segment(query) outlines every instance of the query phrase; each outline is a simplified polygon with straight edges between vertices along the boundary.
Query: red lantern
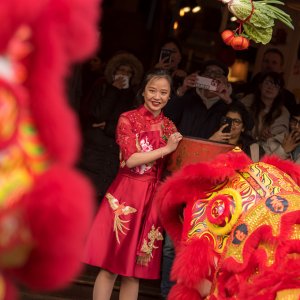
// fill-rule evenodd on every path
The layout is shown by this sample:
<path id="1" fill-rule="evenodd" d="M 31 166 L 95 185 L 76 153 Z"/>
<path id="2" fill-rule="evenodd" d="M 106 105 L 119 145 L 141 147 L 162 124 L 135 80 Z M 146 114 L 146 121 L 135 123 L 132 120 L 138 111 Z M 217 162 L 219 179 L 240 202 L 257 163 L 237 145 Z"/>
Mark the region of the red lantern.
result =
<path id="1" fill-rule="evenodd" d="M 243 36 L 237 36 L 232 39 L 231 44 L 232 48 L 236 50 L 244 50 L 248 48 L 250 44 L 249 40 L 245 37 Z"/>
<path id="2" fill-rule="evenodd" d="M 223 40 L 226 45 L 231 45 L 231 43 L 234 38 L 234 32 L 230 30 L 226 30 L 222 32 L 221 36 Z"/>

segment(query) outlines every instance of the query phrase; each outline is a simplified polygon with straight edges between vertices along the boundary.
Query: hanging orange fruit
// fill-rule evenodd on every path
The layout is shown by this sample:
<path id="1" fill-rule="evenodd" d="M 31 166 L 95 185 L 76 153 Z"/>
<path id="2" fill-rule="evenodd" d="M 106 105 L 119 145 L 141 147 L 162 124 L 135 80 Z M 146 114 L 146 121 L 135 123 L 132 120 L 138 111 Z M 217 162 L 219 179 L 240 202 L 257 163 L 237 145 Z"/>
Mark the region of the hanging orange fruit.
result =
<path id="1" fill-rule="evenodd" d="M 248 48 L 250 44 L 249 39 L 243 36 L 235 36 L 232 40 L 230 45 L 231 45 L 233 49 L 238 50 L 243 50 L 248 49 Z"/>
<path id="2" fill-rule="evenodd" d="M 223 40 L 226 45 L 231 45 L 231 43 L 233 39 L 235 36 L 233 31 L 229 30 L 226 30 L 222 32 L 221 35 L 221 36 Z"/>

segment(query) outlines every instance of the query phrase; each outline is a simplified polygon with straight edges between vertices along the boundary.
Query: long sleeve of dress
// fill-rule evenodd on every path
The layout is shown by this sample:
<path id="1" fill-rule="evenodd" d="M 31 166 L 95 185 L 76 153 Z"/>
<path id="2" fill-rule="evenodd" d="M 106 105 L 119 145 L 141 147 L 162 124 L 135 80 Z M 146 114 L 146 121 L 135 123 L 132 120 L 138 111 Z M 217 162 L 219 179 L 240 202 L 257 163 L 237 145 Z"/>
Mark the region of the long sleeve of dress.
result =
<path id="1" fill-rule="evenodd" d="M 136 135 L 133 131 L 131 124 L 129 120 L 126 116 L 122 115 L 121 115 L 118 122 L 116 133 L 116 140 L 120 148 L 122 159 L 120 160 L 124 160 L 126 161 L 131 155 L 137 151 L 136 140 L 137 139 Z"/>

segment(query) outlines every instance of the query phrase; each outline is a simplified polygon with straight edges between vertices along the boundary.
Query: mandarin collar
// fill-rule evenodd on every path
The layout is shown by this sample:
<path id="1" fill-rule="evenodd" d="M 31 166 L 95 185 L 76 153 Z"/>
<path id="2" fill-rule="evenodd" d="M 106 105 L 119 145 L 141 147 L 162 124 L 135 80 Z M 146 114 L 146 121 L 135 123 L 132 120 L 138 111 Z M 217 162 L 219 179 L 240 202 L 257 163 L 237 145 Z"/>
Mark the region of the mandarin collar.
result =
<path id="1" fill-rule="evenodd" d="M 147 109 L 144 105 L 141 105 L 138 109 L 139 113 L 145 117 L 147 121 L 148 120 L 151 120 L 156 121 L 161 120 L 163 116 L 162 112 L 157 116 L 156 117 L 148 110 Z"/>

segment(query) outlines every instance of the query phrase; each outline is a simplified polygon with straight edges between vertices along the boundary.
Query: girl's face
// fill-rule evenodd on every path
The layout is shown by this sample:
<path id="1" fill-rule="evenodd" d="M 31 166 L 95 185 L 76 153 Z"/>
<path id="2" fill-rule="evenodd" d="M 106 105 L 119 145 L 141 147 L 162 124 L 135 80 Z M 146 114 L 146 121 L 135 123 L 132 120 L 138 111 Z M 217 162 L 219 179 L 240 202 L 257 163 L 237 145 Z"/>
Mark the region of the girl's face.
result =
<path id="1" fill-rule="evenodd" d="M 278 96 L 280 88 L 280 86 L 274 82 L 274 80 L 270 77 L 266 77 L 262 83 L 261 86 L 261 94 L 262 98 L 272 99 L 273 100 Z"/>
<path id="2" fill-rule="evenodd" d="M 225 116 L 232 119 L 231 135 L 231 138 L 234 139 L 239 138 L 241 134 L 244 130 L 244 127 L 242 119 L 239 113 L 237 112 L 228 112 Z"/>
<path id="3" fill-rule="evenodd" d="M 169 81 L 165 78 L 161 77 L 153 77 L 153 78 L 149 80 L 149 81 L 145 87 L 143 95 L 144 97 L 144 104 L 147 109 L 155 116 L 159 115 L 162 109 L 167 103 L 169 99 L 170 93 L 171 90 Z"/>

